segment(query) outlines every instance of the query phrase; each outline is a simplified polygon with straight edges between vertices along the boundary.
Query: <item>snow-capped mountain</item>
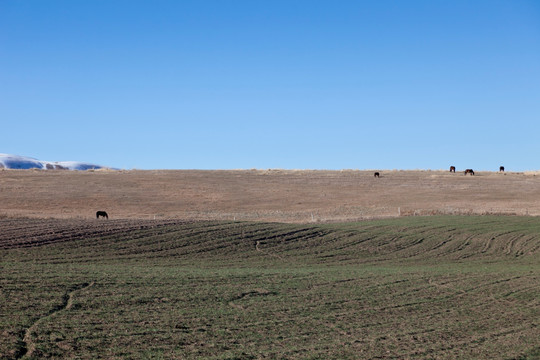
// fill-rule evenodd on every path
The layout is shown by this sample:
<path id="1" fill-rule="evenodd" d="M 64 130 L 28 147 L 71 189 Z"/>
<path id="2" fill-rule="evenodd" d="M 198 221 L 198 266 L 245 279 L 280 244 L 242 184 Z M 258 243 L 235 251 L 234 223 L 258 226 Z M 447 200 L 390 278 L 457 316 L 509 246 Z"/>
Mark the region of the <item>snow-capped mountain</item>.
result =
<path id="1" fill-rule="evenodd" d="M 13 169 L 30 169 L 37 168 L 35 169 L 66 170 L 84 170 L 105 168 L 107 167 L 88 163 L 72 161 L 59 161 L 55 162 L 38 160 L 30 157 L 0 153 L 0 168 Z"/>

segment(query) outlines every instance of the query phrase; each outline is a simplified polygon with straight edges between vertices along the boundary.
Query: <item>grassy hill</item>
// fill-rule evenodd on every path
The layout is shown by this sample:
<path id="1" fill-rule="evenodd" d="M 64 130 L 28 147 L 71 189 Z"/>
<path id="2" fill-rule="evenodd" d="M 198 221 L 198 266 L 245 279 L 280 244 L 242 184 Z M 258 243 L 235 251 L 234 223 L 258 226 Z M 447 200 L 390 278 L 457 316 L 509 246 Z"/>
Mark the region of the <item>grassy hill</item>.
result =
<path id="1" fill-rule="evenodd" d="M 540 219 L 527 217 L 480 216 L 432 216 L 338 224 L 311 224 L 307 225 L 251 222 L 118 220 L 108 221 L 37 219 L 0 219 L 1 269 L 0 357 L 9 359 L 55 357 L 90 359 L 100 358 L 255 359 L 339 359 L 382 358 L 485 359 L 502 358 L 535 359 L 540 357 Z"/>
<path id="2" fill-rule="evenodd" d="M 71 219 L 76 218 L 94 219 L 98 210 L 105 210 L 112 219 L 177 219 L 298 223 L 357 221 L 414 215 L 540 215 L 540 178 L 536 173 L 478 172 L 471 176 L 446 171 L 380 170 L 380 178 L 374 178 L 373 171 L 285 170 L 166 170 L 140 171 L 64 171 L 0 170 L 0 187 L 2 194 L 0 205 L 0 217 L 22 217 Z"/>

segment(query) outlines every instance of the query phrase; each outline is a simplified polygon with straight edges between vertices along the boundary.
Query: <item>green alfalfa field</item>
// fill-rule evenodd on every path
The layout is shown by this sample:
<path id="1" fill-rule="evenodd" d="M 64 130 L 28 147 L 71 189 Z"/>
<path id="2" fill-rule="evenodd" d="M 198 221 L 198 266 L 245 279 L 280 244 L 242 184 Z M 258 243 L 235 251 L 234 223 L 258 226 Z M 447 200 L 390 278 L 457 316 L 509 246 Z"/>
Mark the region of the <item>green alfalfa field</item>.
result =
<path id="1" fill-rule="evenodd" d="M 0 305 L 0 359 L 66 358 L 71 359 L 502 359 L 539 359 L 540 351 L 540 218 L 509 216 L 429 216 L 330 224 L 293 224 L 227 221 L 38 219 L 0 218 Z"/>

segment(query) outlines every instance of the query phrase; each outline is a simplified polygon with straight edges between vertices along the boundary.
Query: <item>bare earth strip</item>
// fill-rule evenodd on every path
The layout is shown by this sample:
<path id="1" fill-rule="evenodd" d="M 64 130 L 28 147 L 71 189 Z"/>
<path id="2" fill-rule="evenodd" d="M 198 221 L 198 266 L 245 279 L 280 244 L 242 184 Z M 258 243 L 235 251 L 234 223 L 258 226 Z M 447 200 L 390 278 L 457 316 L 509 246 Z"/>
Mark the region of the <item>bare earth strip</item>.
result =
<path id="1" fill-rule="evenodd" d="M 540 215 L 540 177 L 535 173 L 519 173 L 477 172 L 472 176 L 444 171 L 381 171 L 381 178 L 373 178 L 373 171 L 244 170 L 201 171 L 197 170 L 111 171 L 58 171 L 4 170 L 0 173 L 0 216 L 54 218 L 95 218 L 96 210 L 105 210 L 114 219 L 187 219 L 272 221 L 296 223 L 342 221 L 414 215 L 453 214 L 489 214 Z"/>

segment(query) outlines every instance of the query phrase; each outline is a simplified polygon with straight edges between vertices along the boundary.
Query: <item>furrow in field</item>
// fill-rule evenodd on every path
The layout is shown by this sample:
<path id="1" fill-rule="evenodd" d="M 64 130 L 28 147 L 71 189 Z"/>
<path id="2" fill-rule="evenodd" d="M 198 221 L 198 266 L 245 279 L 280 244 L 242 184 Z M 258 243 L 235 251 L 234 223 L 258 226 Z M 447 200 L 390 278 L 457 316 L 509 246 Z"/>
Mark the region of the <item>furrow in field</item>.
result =
<path id="1" fill-rule="evenodd" d="M 509 255 L 514 255 L 515 253 L 516 257 L 519 253 L 519 248 L 518 248 L 516 243 L 526 235 L 523 234 L 518 234 L 516 235 L 511 237 L 506 241 L 506 245 L 504 248 L 504 254 Z"/>
<path id="2" fill-rule="evenodd" d="M 20 248 L 47 245 L 53 243 L 83 239 L 83 238 L 103 236 L 110 234 L 116 234 L 134 230 L 169 225 L 167 222 L 137 221 L 124 221 L 120 220 L 102 221 L 69 221 L 63 222 L 57 219 L 51 226 L 44 226 L 26 227 L 24 222 L 15 224 L 10 230 L 3 232 L 0 236 L 0 244 L 5 248 Z"/>

